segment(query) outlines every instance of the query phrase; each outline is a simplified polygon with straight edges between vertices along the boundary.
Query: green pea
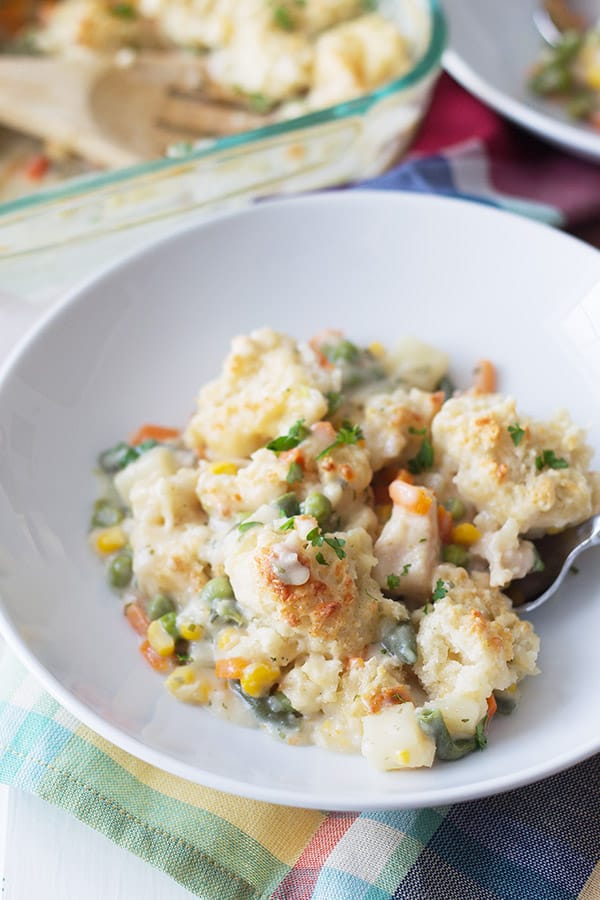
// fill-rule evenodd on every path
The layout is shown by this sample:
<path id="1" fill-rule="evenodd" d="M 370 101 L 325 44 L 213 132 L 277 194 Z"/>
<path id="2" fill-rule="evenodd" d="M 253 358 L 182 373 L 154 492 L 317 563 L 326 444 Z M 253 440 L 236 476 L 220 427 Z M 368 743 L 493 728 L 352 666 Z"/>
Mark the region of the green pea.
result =
<path id="1" fill-rule="evenodd" d="M 289 518 L 299 514 L 300 510 L 300 506 L 298 501 L 294 492 L 288 492 L 277 499 L 276 503 L 283 515 Z"/>
<path id="2" fill-rule="evenodd" d="M 573 79 L 571 74 L 563 63 L 552 61 L 538 70 L 530 80 L 530 86 L 533 91 L 539 94 L 544 95 L 568 92 L 573 87 Z"/>
<path id="3" fill-rule="evenodd" d="M 138 458 L 138 454 L 137 450 L 124 442 L 121 442 L 113 447 L 108 449 L 101 453 L 98 459 L 98 462 L 102 470 L 110 474 L 117 472 L 123 469 Z"/>
<path id="4" fill-rule="evenodd" d="M 444 562 L 450 563 L 456 566 L 466 568 L 469 561 L 469 553 L 465 548 L 454 544 L 450 544 L 443 547 L 442 556 Z"/>
<path id="5" fill-rule="evenodd" d="M 331 514 L 332 510 L 332 505 L 329 499 L 323 494 L 319 492 L 314 492 L 309 494 L 301 504 L 300 509 L 303 514 L 314 517 L 321 526 Z"/>
<path id="6" fill-rule="evenodd" d="M 217 576 L 208 581 L 201 592 L 200 599 L 204 602 L 210 605 L 216 598 L 234 598 L 234 593 L 228 576 Z"/>
<path id="7" fill-rule="evenodd" d="M 179 633 L 176 622 L 176 611 L 170 611 L 160 616 L 159 620 L 168 634 L 175 638 L 179 637 Z"/>
<path id="8" fill-rule="evenodd" d="M 241 611 L 232 596 L 227 598 L 215 598 L 212 603 L 211 621 L 232 622 L 239 626 L 245 624 L 245 620 Z"/>
<path id="9" fill-rule="evenodd" d="M 457 497 L 452 497 L 445 502 L 444 506 L 451 515 L 453 520 L 457 521 L 463 518 L 466 512 L 464 503 Z"/>
<path id="10" fill-rule="evenodd" d="M 417 660 L 417 650 L 416 635 L 412 623 L 407 621 L 400 624 L 387 635 L 382 641 L 382 646 L 400 661 L 409 665 L 413 665 Z"/>
<path id="11" fill-rule="evenodd" d="M 424 733 L 435 740 L 437 758 L 445 760 L 456 760 L 477 749 L 478 745 L 475 736 L 461 739 L 453 739 L 449 733 L 440 709 L 419 709 L 416 714 L 418 723 Z"/>
<path id="12" fill-rule="evenodd" d="M 99 527 L 104 528 L 116 525 L 123 519 L 124 513 L 122 509 L 106 498 L 101 498 L 95 501 L 91 523 L 92 528 Z"/>
<path id="13" fill-rule="evenodd" d="M 149 601 L 147 609 L 147 614 L 150 620 L 161 619 L 165 614 L 174 612 L 175 608 L 175 602 L 169 597 L 162 594 L 157 594 Z"/>
<path id="14" fill-rule="evenodd" d="M 119 588 L 124 588 L 129 585 L 133 576 L 132 557 L 130 550 L 122 550 L 111 559 L 108 568 L 108 580 L 112 587 Z"/>

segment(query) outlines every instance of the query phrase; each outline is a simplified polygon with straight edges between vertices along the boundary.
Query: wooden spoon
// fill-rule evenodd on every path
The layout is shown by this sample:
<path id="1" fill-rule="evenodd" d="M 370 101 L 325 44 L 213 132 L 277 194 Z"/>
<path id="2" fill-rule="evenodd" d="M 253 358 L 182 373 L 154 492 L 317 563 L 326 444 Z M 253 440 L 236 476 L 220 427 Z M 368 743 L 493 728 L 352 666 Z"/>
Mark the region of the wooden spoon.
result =
<path id="1" fill-rule="evenodd" d="M 126 166 L 162 156 L 169 145 L 182 141 L 193 141 L 205 136 L 221 136 L 268 125 L 271 119 L 239 107 L 217 102 L 202 92 L 203 68 L 201 59 L 173 54 L 138 55 L 128 66 L 117 66 L 114 58 L 95 57 L 73 60 L 19 56 L 0 57 L 0 123 L 63 147 L 101 166 L 115 167 Z"/>

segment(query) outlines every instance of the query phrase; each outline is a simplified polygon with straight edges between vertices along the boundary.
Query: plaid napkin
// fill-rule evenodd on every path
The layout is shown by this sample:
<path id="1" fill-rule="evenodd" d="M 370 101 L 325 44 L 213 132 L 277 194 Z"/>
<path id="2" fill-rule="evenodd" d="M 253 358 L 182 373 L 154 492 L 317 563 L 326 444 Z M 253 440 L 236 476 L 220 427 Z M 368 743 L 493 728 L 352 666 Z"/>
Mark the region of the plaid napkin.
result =
<path id="1" fill-rule="evenodd" d="M 165 872 L 202 900 L 404 900 L 600 900 L 600 755 L 534 785 L 480 801 L 416 811 L 401 810 L 359 813 L 332 813 L 286 808 L 234 797 L 182 781 L 132 757 L 88 730 L 48 695 L 0 642 L 0 782 L 24 789 L 64 809 Z M 567 157 L 506 124 L 446 78 L 442 78 L 425 127 L 407 160 L 391 173 L 357 187 L 435 192 L 502 206 L 556 225 L 576 224 L 600 215 L 600 167 Z"/>

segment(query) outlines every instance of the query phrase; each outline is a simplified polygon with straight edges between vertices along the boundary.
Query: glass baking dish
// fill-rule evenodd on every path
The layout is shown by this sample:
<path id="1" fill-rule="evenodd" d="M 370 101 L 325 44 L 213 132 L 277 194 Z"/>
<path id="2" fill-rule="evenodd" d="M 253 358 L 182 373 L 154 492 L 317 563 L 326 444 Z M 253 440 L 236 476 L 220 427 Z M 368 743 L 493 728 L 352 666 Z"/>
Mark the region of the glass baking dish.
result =
<path id="1" fill-rule="evenodd" d="M 261 197 L 312 190 L 368 178 L 381 173 L 406 150 L 428 106 L 431 91 L 439 73 L 447 30 L 438 0 L 383 0 L 377 5 L 383 13 L 400 22 L 419 53 L 417 63 L 406 75 L 365 96 L 283 122 L 211 141 L 181 158 L 165 158 L 131 167 L 79 177 L 0 206 L 0 258 L 8 259 L 164 220 L 178 224 L 238 206 Z"/>

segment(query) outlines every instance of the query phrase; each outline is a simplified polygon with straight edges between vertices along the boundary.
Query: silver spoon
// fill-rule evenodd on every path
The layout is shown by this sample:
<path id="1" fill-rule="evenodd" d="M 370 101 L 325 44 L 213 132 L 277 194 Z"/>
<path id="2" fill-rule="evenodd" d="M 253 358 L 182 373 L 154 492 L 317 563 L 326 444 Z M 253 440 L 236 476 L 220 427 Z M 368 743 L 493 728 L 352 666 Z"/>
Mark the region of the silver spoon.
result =
<path id="1" fill-rule="evenodd" d="M 592 546 L 600 546 L 600 513 L 582 523 L 555 534 L 548 534 L 534 543 L 544 566 L 544 571 L 533 572 L 521 579 L 513 581 L 505 591 L 513 600 L 513 604 L 521 611 L 529 612 L 539 607 L 554 594 L 564 580 L 578 555 Z"/>
<path id="2" fill-rule="evenodd" d="M 535 25 L 545 42 L 552 46 L 556 46 L 560 41 L 565 30 L 583 31 L 598 19 L 600 15 L 600 0 L 536 0 L 533 15 Z"/>

